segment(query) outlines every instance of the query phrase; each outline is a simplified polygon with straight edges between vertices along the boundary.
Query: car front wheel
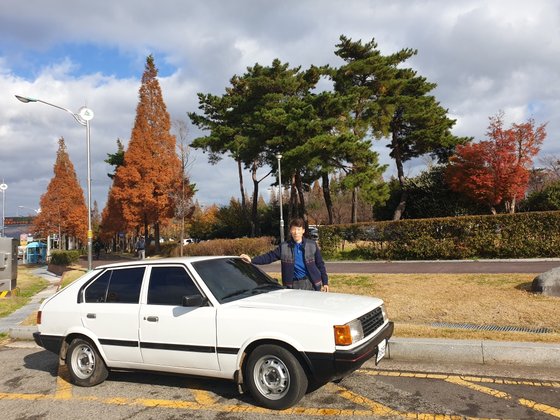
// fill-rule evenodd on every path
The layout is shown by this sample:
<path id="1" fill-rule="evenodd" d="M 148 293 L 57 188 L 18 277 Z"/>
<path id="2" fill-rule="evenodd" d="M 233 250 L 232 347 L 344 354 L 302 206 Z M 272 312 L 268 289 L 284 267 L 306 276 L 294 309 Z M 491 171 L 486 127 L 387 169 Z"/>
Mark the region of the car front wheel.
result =
<path id="1" fill-rule="evenodd" d="M 68 349 L 66 360 L 72 383 L 80 386 L 87 387 L 96 385 L 104 381 L 108 375 L 108 371 L 104 362 L 93 344 L 81 338 L 77 338 L 72 341 Z"/>
<path id="2" fill-rule="evenodd" d="M 308 379 L 299 361 L 291 352 L 284 348 L 276 345 L 260 345 L 249 356 L 246 367 L 245 376 L 248 390 L 258 403 L 267 408 L 279 410 L 288 408 L 296 404 L 305 394 L 308 384 Z"/>

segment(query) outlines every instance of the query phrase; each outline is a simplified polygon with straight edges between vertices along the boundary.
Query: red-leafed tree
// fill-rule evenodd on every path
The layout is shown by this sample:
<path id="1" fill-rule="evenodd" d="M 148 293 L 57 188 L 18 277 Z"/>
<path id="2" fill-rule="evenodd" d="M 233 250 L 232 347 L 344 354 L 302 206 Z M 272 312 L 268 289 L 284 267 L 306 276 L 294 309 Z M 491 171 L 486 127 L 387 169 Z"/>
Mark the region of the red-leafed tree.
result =
<path id="1" fill-rule="evenodd" d="M 46 193 L 41 196 L 40 203 L 41 211 L 35 219 L 34 224 L 35 230 L 45 236 L 53 234 L 59 235 L 59 247 L 62 248 L 62 236 L 74 237 L 85 243 L 87 236 L 87 211 L 83 191 L 80 186 L 72 163 L 69 158 L 63 138 L 60 138 L 54 169 L 54 175 L 49 184 Z"/>
<path id="2" fill-rule="evenodd" d="M 463 193 L 477 202 L 488 205 L 495 215 L 497 206 L 503 205 L 506 211 L 514 214 L 517 201 L 523 197 L 527 189 L 532 162 L 546 136 L 546 124 L 536 125 L 533 119 L 521 124 L 514 124 L 508 129 L 503 128 L 503 112 L 491 117 L 487 133 L 488 140 L 477 143 L 472 143 L 457 147 L 455 155 L 451 157 L 446 176 L 452 190 Z"/>
<path id="3" fill-rule="evenodd" d="M 170 133 L 171 121 L 165 105 L 157 76 L 158 72 L 152 56 L 148 56 L 139 93 L 139 101 L 136 112 L 136 117 L 129 144 L 124 154 L 124 162 L 116 169 L 112 191 L 114 198 L 119 204 L 126 230 L 138 230 L 143 226 L 144 234 L 148 234 L 148 226 L 153 225 L 157 251 L 159 247 L 159 226 L 168 222 L 174 216 L 174 204 L 173 193 L 181 188 L 181 173 L 180 162 L 176 153 L 176 137 Z"/>

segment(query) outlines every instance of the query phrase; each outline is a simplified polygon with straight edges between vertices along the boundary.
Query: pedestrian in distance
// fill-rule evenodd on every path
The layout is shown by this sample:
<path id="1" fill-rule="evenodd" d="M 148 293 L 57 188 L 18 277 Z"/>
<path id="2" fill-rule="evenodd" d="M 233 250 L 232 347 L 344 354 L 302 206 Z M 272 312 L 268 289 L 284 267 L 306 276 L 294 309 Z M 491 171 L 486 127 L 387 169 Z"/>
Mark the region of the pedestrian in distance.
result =
<path id="1" fill-rule="evenodd" d="M 328 277 L 323 259 L 319 248 L 317 244 L 314 240 L 304 237 L 305 229 L 305 224 L 302 218 L 296 218 L 291 221 L 289 226 L 290 232 L 290 238 L 271 251 L 261 255 L 252 258 L 246 254 L 239 255 L 245 262 L 257 265 L 263 265 L 268 264 L 281 259 L 281 266 L 282 282 L 285 287 L 296 289 L 322 291 L 328 292 L 329 288 L 328 283 Z"/>
<path id="2" fill-rule="evenodd" d="M 98 239 L 96 239 L 93 244 L 93 248 L 95 253 L 95 259 L 98 260 L 100 259 L 100 253 L 103 246 L 102 242 Z"/>
<path id="3" fill-rule="evenodd" d="M 145 258 L 145 245 L 146 245 L 145 241 L 144 236 L 140 236 L 137 242 L 136 241 L 135 249 L 137 253 L 139 259 L 142 260 Z"/>

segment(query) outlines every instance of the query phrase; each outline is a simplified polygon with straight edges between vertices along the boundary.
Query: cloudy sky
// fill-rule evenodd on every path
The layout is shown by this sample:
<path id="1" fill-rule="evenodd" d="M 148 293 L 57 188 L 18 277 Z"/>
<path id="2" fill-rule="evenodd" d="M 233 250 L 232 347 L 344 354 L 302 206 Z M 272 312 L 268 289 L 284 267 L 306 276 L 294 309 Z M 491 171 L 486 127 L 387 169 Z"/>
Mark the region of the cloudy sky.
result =
<path id="1" fill-rule="evenodd" d="M 116 138 L 128 142 L 134 119 L 146 56 L 153 53 L 158 68 L 163 95 L 172 119 L 188 121 L 186 112 L 197 111 L 197 92 L 221 94 L 232 76 L 257 63 L 268 66 L 275 57 L 294 66 L 341 64 L 333 52 L 340 34 L 365 41 L 374 38 L 383 53 L 389 54 L 403 48 L 416 48 L 419 54 L 407 63 L 438 86 L 434 95 L 457 121 L 453 133 L 483 139 L 490 116 L 503 109 L 508 124 L 534 118 L 537 123 L 548 122 L 548 136 L 539 156 L 560 154 L 558 142 L 560 131 L 560 2 L 553 0 L 461 0 L 233 0 L 116 0 L 112 1 L 56 0 L 1 0 L 0 9 L 0 180 L 9 186 L 5 193 L 5 216 L 32 214 L 51 179 L 58 138 L 63 136 L 80 181 L 85 190 L 87 172 L 85 130 L 67 113 L 39 103 L 22 104 L 13 95 L 32 96 L 77 112 L 84 104 L 96 113 L 91 123 L 92 199 L 104 206 L 110 182 L 106 174 L 112 169 L 102 161 L 116 150 Z M 216 166 L 209 166 L 205 154 L 192 152 L 190 173 L 199 190 L 196 197 L 202 204 L 225 203 L 237 192 L 237 177 L 234 164 L 226 158 Z M 383 163 L 390 163 L 383 140 L 375 144 Z M 190 141 L 201 134 L 189 125 Z M 414 173 L 420 162 L 408 164 L 408 173 Z M 388 179 L 395 171 L 391 164 L 385 175 Z"/>

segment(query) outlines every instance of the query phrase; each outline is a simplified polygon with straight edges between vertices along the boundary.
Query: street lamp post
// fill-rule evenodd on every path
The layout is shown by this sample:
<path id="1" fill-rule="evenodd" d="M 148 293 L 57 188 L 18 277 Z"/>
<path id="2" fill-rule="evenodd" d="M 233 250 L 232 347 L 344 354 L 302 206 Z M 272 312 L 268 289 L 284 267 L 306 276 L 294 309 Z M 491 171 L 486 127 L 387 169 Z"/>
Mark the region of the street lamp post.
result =
<path id="1" fill-rule="evenodd" d="M 8 185 L 4 183 L 4 180 L 0 185 L 0 190 L 2 193 L 2 237 L 5 237 L 5 192 L 8 187 Z"/>
<path id="2" fill-rule="evenodd" d="M 278 163 L 278 175 L 279 191 L 279 195 L 280 217 L 280 239 L 281 243 L 284 242 L 284 231 L 283 208 L 282 197 L 283 193 L 282 189 L 281 172 L 281 162 L 282 154 L 278 153 L 276 156 Z"/>
<path id="3" fill-rule="evenodd" d="M 90 147 L 90 122 L 93 118 L 94 114 L 92 110 L 84 106 L 79 109 L 78 113 L 75 113 L 68 109 L 42 100 L 15 95 L 16 98 L 23 103 L 38 102 L 63 110 L 71 114 L 77 123 L 86 127 L 86 147 L 87 169 L 87 201 L 88 223 L 87 241 L 88 263 L 88 270 L 92 270 L 92 240 L 93 236 L 91 218 L 91 170 Z"/>

